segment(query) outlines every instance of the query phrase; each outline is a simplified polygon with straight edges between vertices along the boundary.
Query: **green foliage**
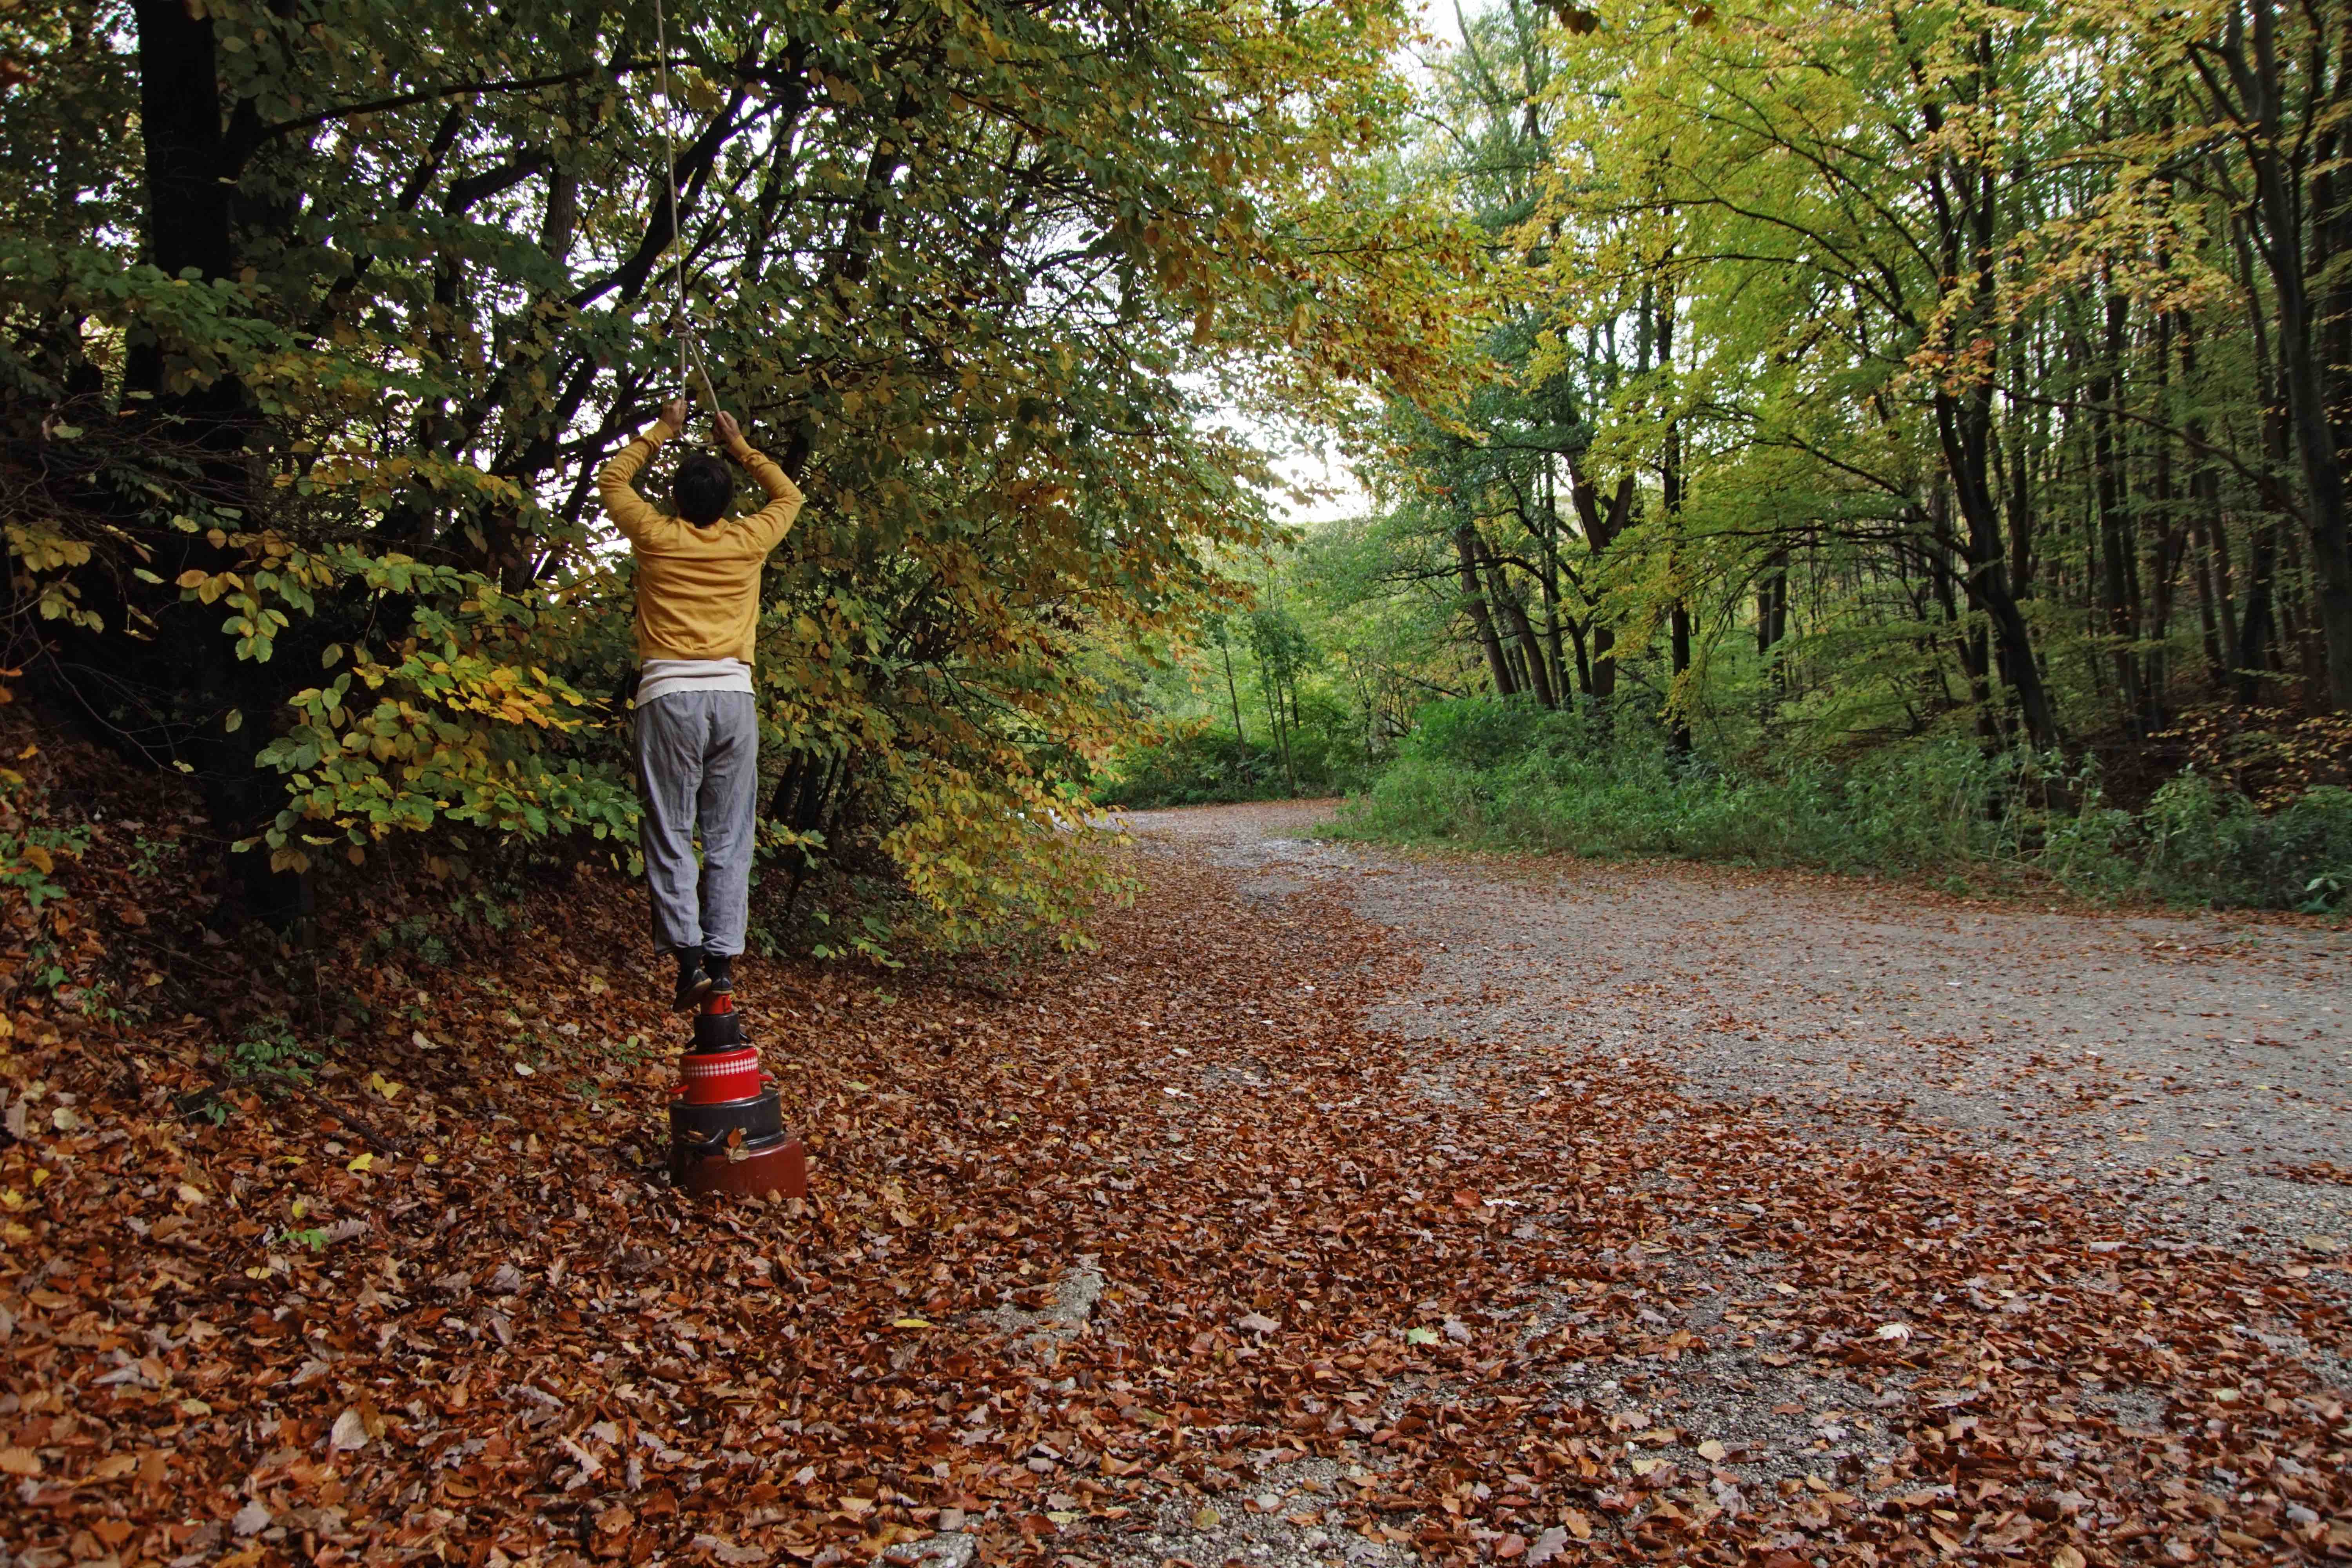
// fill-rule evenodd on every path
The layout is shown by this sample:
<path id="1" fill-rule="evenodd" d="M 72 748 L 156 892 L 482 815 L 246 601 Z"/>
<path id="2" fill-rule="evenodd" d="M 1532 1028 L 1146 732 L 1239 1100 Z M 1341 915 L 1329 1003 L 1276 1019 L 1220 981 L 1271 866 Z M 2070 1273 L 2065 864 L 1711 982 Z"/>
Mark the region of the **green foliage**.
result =
<path id="1" fill-rule="evenodd" d="M 1140 740 L 1123 751 L 1112 773 L 1095 788 L 1098 799 L 1135 809 L 1276 798 L 1289 792 L 1281 754 L 1270 744 L 1251 742 L 1208 724 L 1194 724 Z"/>
<path id="2" fill-rule="evenodd" d="M 2269 816 L 2192 773 L 2168 783 L 2138 815 L 2107 805 L 2091 775 L 2067 776 L 2048 756 L 1988 752 L 1957 735 L 1881 748 L 1844 764 L 1808 759 L 1774 770 L 1674 761 L 1646 725 L 1622 733 L 1597 714 L 1549 712 L 1528 702 L 1474 699 L 1433 704 L 1401 755 L 1343 815 L 1340 831 L 1352 837 L 1576 854 L 1591 858 L 1672 857 L 1870 873 L 2005 875 L 2029 869 L 2090 897 L 2147 894 L 2179 902 L 2325 910 L 2341 906 L 2352 867 L 2352 791 L 2325 787 Z"/>
<path id="3" fill-rule="evenodd" d="M 1564 15 L 1521 0 L 1492 0 L 1428 74 L 1428 132 L 1398 161 L 1398 187 L 1466 214 L 1485 241 L 1456 281 L 1448 366 L 1358 411 L 1349 446 L 1370 507 L 1311 536 L 1300 555 L 1322 646 L 1352 649 L 1405 714 L 1430 694 L 1487 691 L 1550 706 L 1638 704 L 1670 752 L 1851 762 L 1858 749 L 1964 731 L 1986 752 L 2123 757 L 2157 744 L 2196 703 L 2316 711 L 2352 704 L 2352 565 L 2324 420 L 2295 424 L 2294 406 L 2340 407 L 2342 372 L 2305 305 L 2342 273 L 2329 176 L 2278 150 L 2318 135 L 2346 82 L 2343 14 L 2273 8 L 1960 5 L 1896 11 L 1812 2 L 1729 9 L 1621 0 Z M 2252 102 L 2292 104 L 2284 142 L 2245 126 Z M 2287 343 L 2313 343 L 2309 385 L 2282 381 Z M 2084 858 L 2108 831 L 2088 818 L 2058 828 Z M 2222 193 L 2277 189 L 2260 213 Z M 2249 41 L 2274 23 L 2278 51 Z"/>
<path id="4" fill-rule="evenodd" d="M 305 1045 L 288 1019 L 278 1014 L 251 1022 L 238 1039 L 225 1045 L 217 1054 L 217 1064 L 229 1081 L 279 1092 L 310 1084 L 313 1070 L 323 1059 L 320 1053 Z"/>
<path id="5" fill-rule="evenodd" d="M 952 943 L 1008 925 L 1062 929 L 1106 882 L 1068 796 L 1125 723 L 1086 656 L 1152 639 L 1231 592 L 1223 565 L 1266 542 L 1258 454 L 1205 418 L 1213 381 L 1256 398 L 1430 363 L 1434 321 L 1380 288 L 1435 253 L 1352 197 L 1359 163 L 1402 123 L 1400 6 L 1164 0 L 1109 12 L 1092 5 L 670 5 L 665 101 L 648 6 L 213 4 L 190 9 L 97 5 L 0 9 L 0 51 L 39 63 L 41 89 L 0 99 L 0 421 L 10 437 L 1 498 L 18 636 L 58 656 L 39 662 L 66 706 L 202 785 L 212 815 L 266 872 L 313 879 L 412 839 L 450 866 L 534 843 L 625 859 L 635 833 L 624 709 L 632 575 L 603 534 L 587 476 L 677 384 L 684 334 L 721 403 L 799 479 L 812 504 L 764 580 L 758 658 L 772 810 L 761 843 L 787 872 L 818 862 L 888 880 L 908 923 Z M 129 135 L 144 88 L 181 100 L 215 88 L 222 140 L 151 148 Z M 664 131 L 674 133 L 681 211 L 668 211 Z M 201 176 L 149 183 L 144 151 Z"/>
<path id="6" fill-rule="evenodd" d="M 1385 742 L 1384 714 L 1362 661 L 1302 582 L 1311 574 L 1287 566 L 1297 553 L 1286 546 L 1276 569 L 1254 584 L 1256 603 L 1246 613 L 1208 616 L 1202 639 L 1126 690 L 1124 699 L 1149 717 L 1118 748 L 1091 789 L 1094 799 L 1138 807 L 1333 795 L 1361 785 Z"/>
<path id="7" fill-rule="evenodd" d="M 2294 908 L 2316 914 L 2346 908 L 2352 883 L 2352 790 L 2333 786 L 2319 787 L 2265 816 L 2246 796 L 2221 789 L 2200 775 L 2189 773 L 2159 788 L 2142 819 L 2148 843 L 2147 873 L 2154 886 L 2174 897 L 2222 905 Z"/>
<path id="8" fill-rule="evenodd" d="M 1901 12 L 1811 3 L 1728 11 L 1621 0 L 1563 16 L 1520 0 L 1495 0 L 1429 73 L 1427 134 L 1398 161 L 1396 185 L 1467 215 L 1485 242 L 1459 275 L 1446 367 L 1357 409 L 1348 437 L 1365 514 L 1322 524 L 1264 575 L 1261 613 L 1296 616 L 1352 699 L 1372 784 L 1353 830 L 1601 855 L 1683 855 L 1965 879 L 2031 871 L 2089 894 L 2317 909 L 2342 900 L 2341 806 L 2343 721 L 2313 716 L 2351 700 L 2352 598 L 2333 443 L 2286 424 L 2294 405 L 2339 406 L 2338 368 L 2285 388 L 2275 357 L 2321 331 L 2299 300 L 2342 272 L 2317 176 L 2245 129 L 2220 70 L 2313 133 L 2345 81 L 2342 15 L 2273 10 L 2284 52 L 2258 58 L 2221 9 L 1960 5 Z M 2257 215 L 2220 194 L 2269 181 L 2305 194 Z M 1156 711 L 1191 718 L 1214 710 L 1177 694 Z M 1219 670 L 1195 658 L 1194 687 L 1213 694 Z"/>
<path id="9" fill-rule="evenodd" d="M 65 888 L 54 879 L 59 859 L 76 858 L 88 847 L 89 837 L 86 826 L 63 829 L 35 824 L 20 833 L 0 831 L 0 888 L 5 889 L 37 912 L 45 904 L 64 897 Z"/>
<path id="10" fill-rule="evenodd" d="M 299 1228 L 289 1226 L 275 1232 L 269 1239 L 270 1245 L 303 1248 L 315 1254 L 324 1252 L 332 1240 L 332 1233 L 328 1227 L 319 1226 Z"/>
<path id="11" fill-rule="evenodd" d="M 1420 711 L 1418 723 L 1401 751 L 1404 760 L 1457 771 L 1486 772 L 1536 755 L 1565 757 L 1587 753 L 1595 745 L 1593 710 L 1588 706 L 1564 712 L 1543 709 L 1524 699 L 1481 697 L 1432 702 Z"/>

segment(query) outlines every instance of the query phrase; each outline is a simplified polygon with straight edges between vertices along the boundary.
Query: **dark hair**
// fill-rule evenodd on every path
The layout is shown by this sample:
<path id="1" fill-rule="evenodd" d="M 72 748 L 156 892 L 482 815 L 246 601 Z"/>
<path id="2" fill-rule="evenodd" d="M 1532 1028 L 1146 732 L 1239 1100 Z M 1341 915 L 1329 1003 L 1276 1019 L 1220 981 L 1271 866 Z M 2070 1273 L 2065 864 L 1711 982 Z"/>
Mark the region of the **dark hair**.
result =
<path id="1" fill-rule="evenodd" d="M 724 515 L 734 496 L 735 487 L 732 477 L 723 461 L 706 454 L 692 454 L 681 460 L 673 483 L 674 502 L 680 516 L 692 524 L 708 525 L 716 522 Z"/>

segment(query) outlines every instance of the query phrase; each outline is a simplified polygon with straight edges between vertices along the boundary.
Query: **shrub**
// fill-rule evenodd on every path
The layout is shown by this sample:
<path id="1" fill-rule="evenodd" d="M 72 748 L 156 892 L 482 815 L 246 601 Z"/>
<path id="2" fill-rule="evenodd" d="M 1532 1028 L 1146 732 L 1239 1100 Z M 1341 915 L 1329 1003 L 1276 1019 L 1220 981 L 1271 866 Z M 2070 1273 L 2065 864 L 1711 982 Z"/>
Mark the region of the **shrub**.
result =
<path id="1" fill-rule="evenodd" d="M 2204 903 L 2294 908 L 2318 913 L 2343 907 L 2352 878 L 2352 790 L 2332 785 L 2315 788 L 2266 816 L 2243 795 L 2221 789 L 2201 774 L 2190 773 L 2171 780 L 2158 790 L 2143 816 L 2150 844 L 2146 870 L 2151 887 L 2169 897 Z"/>
<path id="2" fill-rule="evenodd" d="M 1432 703 L 1399 756 L 1346 811 L 1339 831 L 1353 837 L 1442 842 L 1603 858 L 1646 856 L 1959 876 L 1965 868 L 2030 868 L 2086 896 L 2111 898 L 2144 891 L 2175 901 L 2325 911 L 2352 906 L 2352 789 L 2315 787 L 2267 815 L 2247 797 L 2193 773 L 2170 781 L 2137 816 L 2107 802 L 2091 768 L 2071 773 L 2059 759 L 2023 752 L 1989 754 L 1967 736 L 1947 735 L 1882 748 L 1843 764 L 1802 760 L 1781 767 L 1727 767 L 1704 759 L 1675 763 L 1649 733 L 1612 736 L 1603 715 L 1549 712 L 1524 702 L 1485 699 Z"/>
<path id="3" fill-rule="evenodd" d="M 1594 725 L 1588 712 L 1548 710 L 1527 698 L 1479 697 L 1437 700 L 1422 708 L 1402 752 L 1404 758 L 1478 770 L 1491 769 L 1535 753 L 1562 755 L 1587 749 L 1592 743 Z"/>
<path id="4" fill-rule="evenodd" d="M 1290 767 L 1286 771 L 1281 752 L 1270 743 L 1240 741 L 1230 732 L 1203 725 L 1160 731 L 1142 743 L 1129 747 L 1091 793 L 1099 800 L 1139 809 L 1198 804 L 1276 799 L 1288 796 L 1294 773 L 1299 795 L 1336 794 L 1362 781 L 1360 763 L 1343 739 L 1320 727 L 1302 727 L 1291 734 Z"/>
<path id="5" fill-rule="evenodd" d="M 274 1013 L 249 1025 L 239 1039 L 226 1044 L 217 1054 L 216 1061 L 226 1078 L 233 1082 L 257 1086 L 275 1093 L 308 1085 L 322 1058 L 320 1053 L 304 1044 L 286 1017 Z"/>

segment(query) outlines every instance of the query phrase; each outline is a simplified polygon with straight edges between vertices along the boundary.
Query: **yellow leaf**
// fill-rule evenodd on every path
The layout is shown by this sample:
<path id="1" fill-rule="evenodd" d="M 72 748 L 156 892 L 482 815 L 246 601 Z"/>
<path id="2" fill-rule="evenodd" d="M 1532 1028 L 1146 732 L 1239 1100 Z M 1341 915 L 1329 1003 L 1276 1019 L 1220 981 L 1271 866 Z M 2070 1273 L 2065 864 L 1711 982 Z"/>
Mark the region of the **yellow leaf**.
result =
<path id="1" fill-rule="evenodd" d="M 192 589 L 199 587 L 208 580 L 208 574 L 200 569 L 192 568 L 182 573 L 175 581 L 176 585 L 184 589 Z"/>
<path id="2" fill-rule="evenodd" d="M 346 1170 L 354 1173 L 362 1173 L 372 1169 L 374 1155 L 371 1153 L 361 1153 L 347 1163 Z"/>
<path id="3" fill-rule="evenodd" d="M 903 1317 L 894 1321 L 892 1327 L 905 1329 L 929 1328 L 933 1326 L 929 1321 L 919 1317 Z"/>

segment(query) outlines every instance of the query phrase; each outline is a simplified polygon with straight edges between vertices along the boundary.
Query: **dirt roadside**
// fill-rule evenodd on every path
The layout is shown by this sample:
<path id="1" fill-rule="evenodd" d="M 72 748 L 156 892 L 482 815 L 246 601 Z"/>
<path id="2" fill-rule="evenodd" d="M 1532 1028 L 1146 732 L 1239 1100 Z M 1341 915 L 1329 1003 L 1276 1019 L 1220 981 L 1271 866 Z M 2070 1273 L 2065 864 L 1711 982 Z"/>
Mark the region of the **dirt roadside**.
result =
<path id="1" fill-rule="evenodd" d="M 1506 1335 L 1523 1349 L 1508 1401 L 1601 1415 L 1664 1510 L 1720 1524 L 1795 1498 L 1798 1530 L 1762 1530 L 1749 1543 L 1790 1568 L 1843 1534 L 1802 1508 L 1821 1493 L 1919 1521 L 1887 1545 L 1974 1560 L 2170 1561 L 2328 1547 L 2344 1530 L 2296 1495 L 2303 1460 L 2266 1479 L 2181 1446 L 2244 1392 L 2204 1390 L 2184 1357 L 2128 1373 L 2084 1348 L 2061 1307 L 2111 1316 L 2150 1305 L 2108 1261 L 2142 1258 L 2141 1292 L 2189 1257 L 2259 1259 L 2334 1303 L 2319 1319 L 2340 1324 L 2347 1291 L 2341 1268 L 2352 1162 L 2352 938 L 2276 922 L 2084 914 L 1962 902 L 1846 880 L 1666 865 L 1605 866 L 1402 856 L 1314 837 L 1328 802 L 1129 815 L 1146 857 L 1225 870 L 1239 898 L 1271 910 L 1314 906 L 1381 926 L 1412 959 L 1409 978 L 1363 1010 L 1368 1030 L 1413 1044 L 1375 1138 L 1428 1173 L 1402 1204 L 1554 1150 L 1603 1192 L 1673 1211 L 1655 1238 L 1576 1257 L 1577 1214 L 1548 1182 L 1454 1197 L 1506 1205 L 1536 1275 L 1568 1258 L 1633 1290 L 1612 1300 L 1651 1337 L 1580 1342 L 1591 1301 L 1503 1272 L 1444 1304 L 1448 1333 Z M 1165 1510 L 1124 1561 L 1303 1563 L 1380 1548 L 1284 1522 L 1341 1481 L 1305 1472 L 1243 1516 Z M 1574 1558 L 1604 1511 L 1641 1518 L 1640 1492 L 1600 1489 L 1564 1512 L 1507 1513 L 1482 1537 L 1492 1557 Z M 2277 1352 L 2324 1411 L 2352 1389 L 2341 1343 L 2259 1313 L 2249 1292 L 2230 1335 Z M 2192 1498 L 2220 1533 L 2202 1542 L 2133 1521 L 2118 1504 L 2076 1506 L 2119 1465 L 2167 1498 Z M 1754 1246 L 1780 1172 L 1863 1170 L 1894 1173 L 1890 1212 L 1860 1222 L 1834 1177 L 1812 1210 L 1771 1204 L 1773 1234 Z M 1987 1451 L 2031 1458 L 2002 1478 L 1936 1447 L 1940 1415 L 2012 1378 L 2042 1386 L 2000 1415 L 1954 1415 L 1948 1432 L 1994 1437 Z M 1968 1318 L 1986 1323 L 1975 1377 L 1868 1364 L 1852 1344 L 1969 1340 Z M 1822 1247 L 1862 1266 L 1838 1302 L 1784 1313 L 1825 1281 L 1800 1260 Z M 1899 1259 L 1942 1249 L 1970 1258 L 1930 1297 Z M 1552 1142 L 1552 1116 L 1612 1121 L 1601 1139 Z M 1527 1358 L 1555 1333 L 1583 1354 Z M 1381 1419 L 1394 1420 L 1418 1391 L 1391 1388 Z M 1664 1542 L 1636 1531 L 1624 1543 L 1654 1555 Z M 1970 1495 L 1985 1512 L 1948 1518 Z M 2225 1347 L 2207 1373 L 2242 1363 Z"/>
<path id="2" fill-rule="evenodd" d="M 1314 886 L 1395 932 L 1421 956 L 1419 985 L 1373 1015 L 1381 1027 L 1470 1047 L 1531 1036 L 1659 1062 L 1698 1096 L 1762 1099 L 1795 1117 L 1899 1145 L 1912 1137 L 1898 1122 L 1963 1131 L 1991 1157 L 2110 1192 L 2155 1234 L 2221 1242 L 2242 1237 L 2335 1253 L 2352 1244 L 2352 932 L 2241 916 L 2081 913 L 1953 899 L 1845 879 L 1661 863 L 1528 862 L 1394 855 L 1312 837 L 1332 808 L 1323 801 L 1136 815 L 1137 831 L 1244 874 L 1253 897 L 1280 897 Z"/>

